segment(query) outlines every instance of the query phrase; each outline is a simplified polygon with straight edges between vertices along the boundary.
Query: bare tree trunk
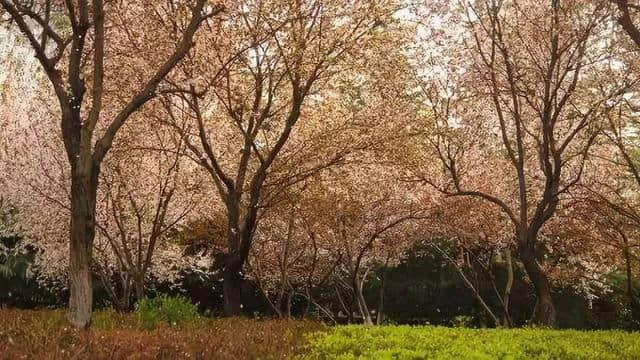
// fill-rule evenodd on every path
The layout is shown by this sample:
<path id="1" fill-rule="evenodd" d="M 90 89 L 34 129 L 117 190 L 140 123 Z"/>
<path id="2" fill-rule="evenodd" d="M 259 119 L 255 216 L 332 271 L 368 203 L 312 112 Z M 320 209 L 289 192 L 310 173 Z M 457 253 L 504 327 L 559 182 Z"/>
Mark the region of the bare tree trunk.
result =
<path id="1" fill-rule="evenodd" d="M 336 293 L 336 297 L 340 306 L 342 307 L 342 310 L 344 310 L 347 317 L 347 321 L 350 323 L 354 322 L 353 321 L 353 317 L 352 304 L 347 305 L 343 299 L 340 293 L 340 291 L 337 285 L 338 284 L 334 284 L 334 288 Z"/>
<path id="2" fill-rule="evenodd" d="M 367 269 L 360 280 L 357 275 L 354 278 L 354 290 L 357 303 L 359 311 L 363 319 L 363 323 L 366 325 L 373 325 L 373 321 L 365 298 L 363 292 L 363 286 L 369 271 L 369 269 Z"/>
<path id="3" fill-rule="evenodd" d="M 313 304 L 313 300 L 311 292 L 307 289 L 306 292 L 306 299 L 305 310 L 304 310 L 302 318 L 307 318 L 310 312 L 312 304 Z"/>
<path id="4" fill-rule="evenodd" d="M 526 245 L 520 247 L 519 251 L 521 260 L 530 279 L 534 286 L 536 297 L 536 304 L 533 311 L 531 323 L 535 325 L 553 327 L 556 325 L 556 313 L 551 294 L 551 288 L 549 279 L 539 264 L 532 248 Z"/>
<path id="5" fill-rule="evenodd" d="M 624 250 L 625 255 L 626 269 L 626 278 L 627 294 L 630 307 L 634 318 L 640 318 L 639 314 L 640 307 L 633 290 L 633 280 L 631 268 L 631 260 L 629 252 L 628 246 L 625 246 L 625 252 Z"/>
<path id="6" fill-rule="evenodd" d="M 458 274 L 467 288 L 472 291 L 473 294 L 487 316 L 490 317 L 495 326 L 500 326 L 500 320 L 491 309 L 482 296 L 479 290 L 464 272 L 462 268 L 458 265 L 456 261 L 443 250 L 435 244 L 431 245 L 451 264 Z M 470 269 L 474 269 L 472 265 L 469 260 L 466 260 L 469 264 Z"/>
<path id="7" fill-rule="evenodd" d="M 224 259 L 223 280 L 224 311 L 226 316 L 239 316 L 243 315 L 242 294 L 242 279 L 241 272 L 243 264 L 242 260 L 238 256 L 231 254 L 227 254 Z"/>
<path id="8" fill-rule="evenodd" d="M 90 326 L 93 300 L 92 275 L 91 267 L 93 242 L 95 237 L 95 213 L 97 186 L 97 177 L 89 174 L 96 173 L 95 169 L 77 168 L 84 166 L 78 163 L 72 171 L 74 172 L 72 179 L 71 192 L 71 205 L 70 241 L 69 286 L 70 290 L 69 309 L 69 320 L 74 327 L 86 329 Z"/>
<path id="9" fill-rule="evenodd" d="M 640 319 L 640 303 L 637 298 L 634 291 L 633 286 L 632 263 L 628 240 L 627 236 L 621 231 L 619 231 L 622 237 L 624 246 L 624 254 L 625 262 L 627 295 L 632 316 L 632 318 L 636 320 Z"/>
<path id="10" fill-rule="evenodd" d="M 283 317 L 288 319 L 291 318 L 291 314 L 292 300 L 293 295 L 292 292 L 287 292 L 286 296 L 285 294 L 284 308 L 282 312 L 283 313 Z"/>
<path id="11" fill-rule="evenodd" d="M 363 318 L 363 321 L 364 325 L 373 325 L 373 321 L 371 317 L 370 313 L 362 292 L 362 289 L 359 288 L 356 292 L 357 298 L 358 308 L 360 313 Z"/>
<path id="12" fill-rule="evenodd" d="M 381 325 L 384 321 L 385 318 L 384 313 L 384 294 L 386 278 L 387 269 L 387 265 L 386 263 L 382 270 L 380 287 L 379 294 L 379 298 L 376 317 L 376 324 Z"/>
<path id="13" fill-rule="evenodd" d="M 135 277 L 135 291 L 136 301 L 139 302 L 144 298 L 144 275 L 142 274 L 136 274 Z"/>
<path id="14" fill-rule="evenodd" d="M 514 276 L 511 249 L 505 250 L 507 278 L 504 290 L 503 296 L 503 304 L 504 316 L 503 325 L 511 327 L 513 324 L 510 314 L 509 309 L 510 301 L 510 297 L 513 285 L 514 280 Z"/>
<path id="15" fill-rule="evenodd" d="M 126 277 L 122 282 L 123 290 L 122 301 L 121 299 L 121 304 L 123 304 L 123 309 L 122 307 L 121 311 L 128 311 L 132 309 L 131 298 L 131 280 L 130 276 L 126 273 Z"/>
<path id="16" fill-rule="evenodd" d="M 310 299 L 313 305 L 323 313 L 331 320 L 334 325 L 338 325 L 335 314 L 330 311 L 330 310 L 319 304 L 312 299 Z M 305 316 L 306 318 L 306 313 Z"/>

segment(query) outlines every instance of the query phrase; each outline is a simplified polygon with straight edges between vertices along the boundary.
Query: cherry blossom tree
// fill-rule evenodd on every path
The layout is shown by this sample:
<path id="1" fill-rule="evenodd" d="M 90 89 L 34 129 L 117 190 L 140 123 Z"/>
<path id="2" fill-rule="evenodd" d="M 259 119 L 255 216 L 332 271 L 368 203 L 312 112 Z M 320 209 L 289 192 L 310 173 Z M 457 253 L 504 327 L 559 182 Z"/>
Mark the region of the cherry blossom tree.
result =
<path id="1" fill-rule="evenodd" d="M 305 105 L 322 102 L 322 95 L 316 91 L 349 63 L 344 60 L 355 58 L 366 45 L 373 44 L 376 31 L 389 21 L 395 7 L 395 2 L 375 2 L 307 1 L 289 2 L 260 0 L 243 3 L 228 9 L 229 17 L 219 22 L 218 28 L 181 70 L 186 78 L 195 80 L 183 93 L 165 97 L 168 124 L 183 136 L 193 159 L 205 169 L 225 206 L 228 223 L 227 244 L 223 262 L 225 313 L 234 315 L 242 313 L 241 272 L 249 256 L 261 209 L 265 206 L 264 189 L 273 166 L 281 156 L 299 121 L 305 117 Z M 343 155 L 338 153 L 314 167 L 301 169 L 280 184 L 293 183 L 319 169 L 339 161 Z M 221 37 L 226 37 L 221 43 L 216 40 Z"/>
<path id="2" fill-rule="evenodd" d="M 158 251 L 174 252 L 173 257 L 177 264 L 182 255 L 169 243 L 169 233 L 176 225 L 184 223 L 198 206 L 198 201 L 204 193 L 199 185 L 201 181 L 187 166 L 181 156 L 183 144 L 170 133 L 148 124 L 148 129 L 139 129 L 142 124 L 130 132 L 116 145 L 111 156 L 105 159 L 104 169 L 101 176 L 96 222 L 98 232 L 94 247 L 98 254 L 95 260 L 95 266 L 104 286 L 118 309 L 130 310 L 132 294 L 137 302 L 143 298 L 145 284 L 150 273 L 160 265 L 155 262 Z"/>
<path id="3" fill-rule="evenodd" d="M 543 4 L 524 1 L 489 1 L 485 2 L 462 2 L 449 18 L 453 21 L 463 20 L 465 25 L 461 36 L 449 36 L 449 44 L 467 55 L 444 63 L 445 81 L 440 77 L 423 87 L 431 113 L 436 118 L 430 141 L 447 175 L 448 182 L 425 180 L 449 196 L 469 196 L 479 198 L 500 208 L 512 223 L 518 254 L 536 291 L 537 301 L 532 317 L 533 324 L 555 325 L 555 310 L 551 295 L 551 284 L 538 255 L 542 245 L 539 236 L 545 225 L 554 215 L 563 195 L 580 181 L 589 150 L 596 139 L 602 124 L 597 120 L 610 109 L 606 105 L 609 100 L 620 96 L 629 83 L 612 75 L 605 84 L 597 74 L 607 70 L 608 53 L 599 43 L 609 13 L 603 2 L 555 1 Z M 491 179 L 500 179 L 500 189 L 489 187 Z"/>
<path id="4" fill-rule="evenodd" d="M 94 255 L 91 268 L 98 276 L 116 308 L 122 310 L 130 310 L 132 297 L 138 300 L 144 295 L 144 288 L 150 277 L 169 283 L 179 283 L 181 270 L 201 268 L 199 256 L 183 257 L 181 247 L 173 242 L 172 235 L 174 229 L 198 216 L 203 197 L 208 196 L 206 188 L 201 187 L 201 175 L 198 168 L 182 158 L 183 143 L 173 133 L 146 121 L 135 121 L 126 125 L 127 131 L 115 141 L 114 148 L 105 159 L 97 194 L 96 217 L 97 234 L 93 244 Z M 1 162 L 8 175 L 3 178 L 3 193 L 22 210 L 19 216 L 20 224 L 24 229 L 25 243 L 38 250 L 34 266 L 43 284 L 60 284 L 67 287 L 68 271 L 68 257 L 62 245 L 66 242 L 70 224 L 64 220 L 70 215 L 69 170 L 61 150 L 64 145 L 55 130 L 57 125 L 52 116 L 43 116 L 47 120 L 35 125 L 23 122 L 23 126 L 13 126 L 5 131 L 10 135 L 20 134 L 19 141 L 12 142 L 7 148 L 13 160 L 5 159 Z M 38 105 L 37 98 L 33 106 L 47 109 L 47 103 Z M 37 114 L 33 109 L 27 109 L 25 114 Z M 134 116 L 148 116 L 149 110 Z"/>
<path id="5" fill-rule="evenodd" d="M 3 0 L 0 4 L 2 18 L 11 22 L 28 41 L 52 87 L 59 106 L 60 125 L 64 147 L 70 167 L 71 218 L 69 248 L 70 281 L 69 320 L 75 327 L 86 328 L 90 323 L 92 304 L 91 258 L 95 233 L 95 210 L 101 163 L 113 145 L 114 138 L 130 116 L 155 96 L 161 82 L 184 57 L 192 46 L 194 35 L 202 23 L 222 10 L 221 6 L 212 6 L 205 0 L 181 3 L 169 2 L 162 4 L 154 11 L 142 4 L 115 3 L 100 1 L 55 1 L 51 0 L 28 2 Z M 165 31 L 149 32 L 160 36 L 146 44 L 148 49 L 163 49 L 156 54 L 161 61 L 146 72 L 147 78 L 126 95 L 130 98 L 124 101 L 111 97 L 108 89 L 115 74 L 120 77 L 118 61 L 139 60 L 152 54 L 143 52 L 138 55 L 138 49 L 116 47 L 126 43 L 127 34 L 151 30 L 151 26 L 159 27 L 167 19 L 170 25 Z"/>
<path id="6" fill-rule="evenodd" d="M 336 311 L 348 314 L 350 318 L 355 310 L 364 323 L 373 324 L 372 312 L 378 312 L 377 324 L 383 320 L 384 286 L 381 286 L 376 310 L 372 309 L 364 295 L 367 284 L 379 269 L 383 275 L 386 268 L 398 263 L 420 236 L 422 227 L 416 225 L 427 218 L 429 200 L 416 192 L 411 185 L 389 181 L 388 177 L 381 175 L 393 172 L 392 168 L 373 165 L 365 167 L 354 165 L 342 165 L 316 175 L 306 183 L 303 190 L 285 208 L 290 214 L 262 222 L 256 233 L 255 255 L 250 262 L 252 271 L 259 271 L 259 282 L 272 281 L 280 302 L 282 296 L 298 293 L 302 295 L 325 315 L 336 321 Z M 335 290 L 337 300 L 323 306 L 313 299 L 313 288 L 321 286 Z M 280 230 L 275 229 L 278 221 Z"/>

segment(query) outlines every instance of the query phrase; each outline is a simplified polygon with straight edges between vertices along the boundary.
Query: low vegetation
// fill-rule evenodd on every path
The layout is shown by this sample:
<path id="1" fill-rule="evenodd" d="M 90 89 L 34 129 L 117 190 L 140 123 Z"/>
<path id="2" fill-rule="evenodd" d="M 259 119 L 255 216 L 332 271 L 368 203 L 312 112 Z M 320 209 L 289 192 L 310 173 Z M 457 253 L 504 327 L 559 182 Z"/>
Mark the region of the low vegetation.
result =
<path id="1" fill-rule="evenodd" d="M 187 359 L 291 359 L 313 360 L 324 359 L 640 359 L 640 336 L 636 333 L 609 331 L 548 330 L 531 328 L 513 329 L 479 329 L 424 326 L 386 326 L 368 327 L 357 325 L 327 327 L 317 322 L 305 321 L 265 320 L 236 318 L 214 319 L 198 316 L 177 323 L 161 320 L 152 325 L 140 322 L 139 314 L 123 314 L 107 309 L 96 313 L 91 331 L 75 330 L 67 324 L 62 311 L 0 310 L 3 325 L 0 329 L 0 359 Z M 165 316 L 174 316 L 178 312 L 166 311 Z"/>
<path id="2" fill-rule="evenodd" d="M 320 323 L 307 321 L 295 321 L 255 320 L 235 318 L 223 319 L 200 318 L 175 326 L 160 321 L 152 330 L 141 329 L 135 315 L 117 313 L 111 310 L 96 312 L 92 331 L 76 330 L 69 326 L 62 311 L 40 311 L 0 310 L 0 359 L 133 359 L 287 359 L 302 354 L 306 334 L 324 329 Z"/>
<path id="3" fill-rule="evenodd" d="M 329 333 L 315 334 L 311 340 L 310 353 L 304 356 L 305 359 L 612 359 L 640 359 L 640 338 L 637 334 L 618 331 L 598 331 L 550 330 L 526 328 L 520 329 L 479 329 L 432 327 L 392 326 L 370 327 L 354 326 L 335 327 Z"/>
<path id="4" fill-rule="evenodd" d="M 162 295 L 151 299 L 145 298 L 137 305 L 136 310 L 138 326 L 143 329 L 151 329 L 156 328 L 159 324 L 164 323 L 170 326 L 178 326 L 198 319 L 198 311 L 196 306 L 191 303 L 188 299 L 181 297 L 171 297 L 166 295 Z"/>

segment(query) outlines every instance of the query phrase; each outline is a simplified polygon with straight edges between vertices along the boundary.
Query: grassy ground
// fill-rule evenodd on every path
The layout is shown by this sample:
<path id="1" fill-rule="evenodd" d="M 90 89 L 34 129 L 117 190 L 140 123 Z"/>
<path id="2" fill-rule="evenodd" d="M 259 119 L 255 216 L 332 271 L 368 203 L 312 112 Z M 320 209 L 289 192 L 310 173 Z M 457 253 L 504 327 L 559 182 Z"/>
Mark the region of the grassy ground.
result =
<path id="1" fill-rule="evenodd" d="M 334 328 L 325 333 L 315 335 L 311 342 L 311 351 L 304 355 L 305 359 L 488 359 L 596 359 L 627 360 L 640 359 L 640 334 L 627 333 L 616 331 L 597 331 L 591 332 L 568 330 L 518 329 L 465 329 L 459 328 L 392 326 L 376 327 L 347 326 Z"/>
<path id="2" fill-rule="evenodd" d="M 98 313 L 94 315 L 94 328 L 90 331 L 79 331 L 68 328 L 62 311 L 34 311 L 0 310 L 0 359 L 43 359 L 232 359 L 283 359 L 292 358 L 301 353 L 305 334 L 323 329 L 322 324 L 305 321 L 280 321 L 270 320 L 260 321 L 245 319 L 203 319 L 182 327 L 160 326 L 152 330 L 139 330 L 135 315 L 122 315 L 112 312 Z"/>
<path id="3" fill-rule="evenodd" d="M 135 315 L 123 315 L 112 312 L 97 312 L 94 317 L 94 328 L 90 331 L 78 331 L 68 328 L 62 311 L 34 311 L 0 310 L 0 359 L 254 359 L 539 359 L 640 359 L 640 334 L 611 331 L 588 332 L 529 329 L 500 330 L 428 327 L 388 326 L 379 327 L 345 326 L 329 328 L 315 322 L 236 319 L 199 319 L 180 327 L 160 326 L 152 330 L 140 330 Z"/>

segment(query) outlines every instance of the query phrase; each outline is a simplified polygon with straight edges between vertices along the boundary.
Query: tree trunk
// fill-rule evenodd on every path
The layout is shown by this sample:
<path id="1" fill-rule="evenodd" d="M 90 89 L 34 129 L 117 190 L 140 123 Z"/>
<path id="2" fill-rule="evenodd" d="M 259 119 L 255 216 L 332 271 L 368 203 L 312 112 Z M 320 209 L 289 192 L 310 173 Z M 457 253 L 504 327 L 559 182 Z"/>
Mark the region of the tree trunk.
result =
<path id="1" fill-rule="evenodd" d="M 633 285 L 632 266 L 632 261 L 628 241 L 626 235 L 622 234 L 624 245 L 624 252 L 626 273 L 626 277 L 627 295 L 632 316 L 633 319 L 636 320 L 640 319 L 640 305 L 634 291 Z"/>
<path id="2" fill-rule="evenodd" d="M 531 246 L 528 246 L 531 242 L 525 245 L 520 247 L 519 251 L 521 260 L 530 279 L 533 283 L 536 295 L 536 304 L 533 311 L 531 322 L 534 325 L 551 327 L 555 327 L 556 323 L 556 311 L 552 299 L 550 282 L 548 277 L 540 266 L 536 259 L 535 253 Z"/>
<path id="3" fill-rule="evenodd" d="M 512 259 L 511 250 L 507 249 L 505 251 L 507 278 L 504 290 L 503 297 L 503 307 L 504 313 L 503 326 L 513 327 L 513 323 L 510 314 L 509 306 L 510 304 L 510 298 L 514 280 L 514 275 Z"/>
<path id="4" fill-rule="evenodd" d="M 334 288 L 336 293 L 336 298 L 343 311 L 345 311 L 345 314 L 347 318 L 348 323 L 352 323 L 353 321 L 353 313 L 351 304 L 347 305 L 343 299 L 340 293 L 340 291 L 337 285 L 338 284 L 334 284 Z"/>
<path id="5" fill-rule="evenodd" d="M 373 321 L 365 298 L 363 292 L 363 284 L 365 280 L 366 272 L 362 279 L 358 279 L 356 276 L 356 280 L 354 283 L 354 289 L 358 307 L 360 313 L 363 319 L 364 325 L 373 325 Z"/>
<path id="6" fill-rule="evenodd" d="M 123 290 L 122 295 L 122 301 L 121 299 L 122 309 L 119 311 L 123 312 L 132 310 L 131 297 L 131 282 L 130 278 L 127 274 L 126 277 L 122 283 Z"/>
<path id="7" fill-rule="evenodd" d="M 478 288 L 465 273 L 461 265 L 458 265 L 456 261 L 452 258 L 443 250 L 437 245 L 433 244 L 434 248 L 448 261 L 449 261 L 460 277 L 467 288 L 471 291 L 478 302 L 481 306 L 484 312 L 491 320 L 496 326 L 500 326 L 500 320 L 494 313 L 484 299 Z M 469 269 L 474 271 L 473 266 L 465 253 L 465 262 L 469 264 Z"/>
<path id="8" fill-rule="evenodd" d="M 313 300 L 311 292 L 308 290 L 306 290 L 306 300 L 305 309 L 302 316 L 303 319 L 307 318 L 310 312 L 312 304 L 313 304 Z"/>
<path id="9" fill-rule="evenodd" d="M 143 299 L 144 295 L 144 275 L 135 274 L 135 290 L 136 302 L 140 302 Z"/>
<path id="10" fill-rule="evenodd" d="M 384 296 L 386 277 L 386 263 L 382 270 L 380 287 L 379 291 L 379 295 L 377 311 L 376 318 L 376 325 L 382 325 L 385 319 L 384 312 Z"/>
<path id="11" fill-rule="evenodd" d="M 240 257 L 232 254 L 227 254 L 224 259 L 223 280 L 224 311 L 226 316 L 239 316 L 243 315 L 242 294 L 242 284 L 243 280 L 241 276 L 241 272 L 243 263 Z"/>
<path id="12" fill-rule="evenodd" d="M 92 248 L 95 235 L 95 206 L 97 187 L 96 177 L 73 175 L 71 188 L 71 208 L 70 241 L 69 286 L 70 290 L 69 309 L 69 321 L 74 327 L 85 329 L 90 327 L 93 297 L 91 262 L 92 262 Z"/>
<path id="13" fill-rule="evenodd" d="M 292 292 L 287 292 L 286 296 L 285 297 L 284 307 L 282 311 L 283 317 L 288 319 L 291 318 L 292 299 L 293 295 Z"/>

